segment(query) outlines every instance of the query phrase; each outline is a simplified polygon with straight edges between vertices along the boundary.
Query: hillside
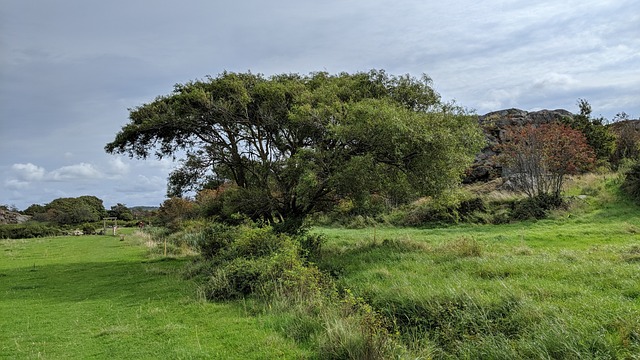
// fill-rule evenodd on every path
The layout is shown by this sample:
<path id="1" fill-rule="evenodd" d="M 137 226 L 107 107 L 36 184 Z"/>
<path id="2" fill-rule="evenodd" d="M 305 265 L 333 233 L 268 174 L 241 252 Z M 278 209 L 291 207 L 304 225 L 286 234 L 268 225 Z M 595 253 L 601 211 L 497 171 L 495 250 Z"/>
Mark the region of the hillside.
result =
<path id="1" fill-rule="evenodd" d="M 11 224 L 20 224 L 26 222 L 31 219 L 31 216 L 20 214 L 20 213 L 8 210 L 0 206 L 0 225 Z"/>

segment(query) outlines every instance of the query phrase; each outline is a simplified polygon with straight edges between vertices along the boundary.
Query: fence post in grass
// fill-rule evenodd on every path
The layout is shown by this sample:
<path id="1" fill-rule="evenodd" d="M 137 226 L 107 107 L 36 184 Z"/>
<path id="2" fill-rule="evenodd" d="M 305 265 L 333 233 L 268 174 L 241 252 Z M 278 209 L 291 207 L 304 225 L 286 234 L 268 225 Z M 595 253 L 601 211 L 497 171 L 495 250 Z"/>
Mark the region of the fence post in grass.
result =
<path id="1" fill-rule="evenodd" d="M 103 218 L 103 234 L 106 235 L 107 233 L 107 223 L 108 219 L 109 221 L 113 220 L 112 230 L 113 232 L 113 236 L 117 235 L 116 234 L 117 228 L 117 217 L 107 217 Z"/>

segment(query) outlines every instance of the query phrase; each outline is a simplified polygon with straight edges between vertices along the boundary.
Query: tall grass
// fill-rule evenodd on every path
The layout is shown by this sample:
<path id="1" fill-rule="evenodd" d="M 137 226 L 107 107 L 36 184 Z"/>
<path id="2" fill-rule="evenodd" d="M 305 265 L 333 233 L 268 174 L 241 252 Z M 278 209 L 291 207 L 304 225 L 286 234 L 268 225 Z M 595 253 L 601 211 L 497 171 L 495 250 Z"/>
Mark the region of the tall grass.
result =
<path id="1" fill-rule="evenodd" d="M 436 229 L 384 228 L 355 230 L 351 229 L 319 228 L 315 230 L 329 238 L 323 257 L 317 266 L 336 277 L 339 288 L 349 288 L 392 324 L 404 349 L 423 349 L 429 358 L 546 359 L 552 358 L 599 359 L 637 358 L 640 353 L 640 252 L 640 213 L 636 205 L 619 196 L 613 176 L 605 180 L 601 178 L 576 179 L 573 192 L 590 194 L 572 206 L 572 212 L 556 212 L 550 219 L 498 225 L 462 225 Z"/>

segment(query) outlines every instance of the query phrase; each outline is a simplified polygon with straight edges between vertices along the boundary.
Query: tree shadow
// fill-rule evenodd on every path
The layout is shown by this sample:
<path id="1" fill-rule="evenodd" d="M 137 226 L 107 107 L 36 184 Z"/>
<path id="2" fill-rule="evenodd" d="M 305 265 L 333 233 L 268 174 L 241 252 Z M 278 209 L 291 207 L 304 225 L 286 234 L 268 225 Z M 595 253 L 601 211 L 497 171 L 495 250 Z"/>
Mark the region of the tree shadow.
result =
<path id="1" fill-rule="evenodd" d="M 125 300 L 134 302 L 165 295 L 169 291 L 184 285 L 174 277 L 179 275 L 182 260 L 162 261 L 125 261 L 40 265 L 3 270 L 0 283 L 0 291 L 5 302 L 32 300 L 59 302 L 75 302 L 97 300 Z"/>

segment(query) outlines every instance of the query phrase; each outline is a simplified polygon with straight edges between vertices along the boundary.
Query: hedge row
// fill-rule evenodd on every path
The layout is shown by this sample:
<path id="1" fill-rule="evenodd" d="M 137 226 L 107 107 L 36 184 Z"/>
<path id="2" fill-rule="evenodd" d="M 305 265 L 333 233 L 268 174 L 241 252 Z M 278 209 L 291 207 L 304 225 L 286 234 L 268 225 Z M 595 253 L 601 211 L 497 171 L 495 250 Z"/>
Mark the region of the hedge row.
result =
<path id="1" fill-rule="evenodd" d="M 36 223 L 29 223 L 25 224 L 16 224 L 0 225 L 0 239 L 14 239 L 33 238 L 63 235 L 63 230 L 57 227 Z"/>

